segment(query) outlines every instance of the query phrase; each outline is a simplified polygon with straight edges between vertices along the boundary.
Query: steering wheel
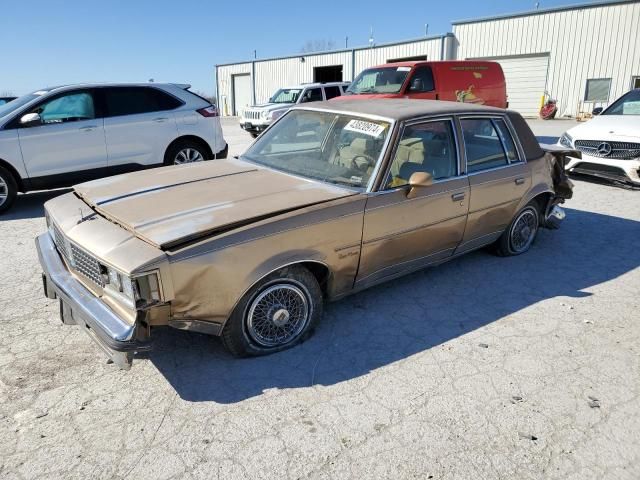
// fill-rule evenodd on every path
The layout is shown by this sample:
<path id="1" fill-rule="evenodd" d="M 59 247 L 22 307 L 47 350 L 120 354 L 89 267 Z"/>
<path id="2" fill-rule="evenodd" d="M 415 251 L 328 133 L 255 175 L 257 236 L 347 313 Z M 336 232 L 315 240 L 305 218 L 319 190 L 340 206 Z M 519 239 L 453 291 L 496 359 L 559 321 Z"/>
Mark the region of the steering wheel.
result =
<path id="1" fill-rule="evenodd" d="M 358 154 L 352 158 L 351 163 L 351 168 L 357 170 L 364 172 L 370 167 L 374 167 L 376 160 L 370 156 L 365 154 Z M 365 162 L 360 164 L 356 161 L 359 159 L 364 159 Z"/>

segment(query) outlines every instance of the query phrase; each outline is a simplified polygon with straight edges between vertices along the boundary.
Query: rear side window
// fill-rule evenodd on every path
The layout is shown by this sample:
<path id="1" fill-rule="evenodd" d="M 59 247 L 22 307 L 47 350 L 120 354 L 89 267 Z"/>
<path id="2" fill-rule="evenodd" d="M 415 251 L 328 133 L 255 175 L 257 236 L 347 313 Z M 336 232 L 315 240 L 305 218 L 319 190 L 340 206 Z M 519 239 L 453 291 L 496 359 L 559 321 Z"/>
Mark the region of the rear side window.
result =
<path id="1" fill-rule="evenodd" d="M 153 88 L 141 87 L 115 87 L 104 89 L 106 112 L 106 116 L 117 116 L 139 114 L 165 110 L 170 110 L 176 108 L 183 103 L 170 95 Z"/>
<path id="2" fill-rule="evenodd" d="M 418 67 L 411 79 L 409 88 L 409 92 L 414 93 L 425 92 L 429 92 L 434 90 L 434 82 L 431 67 Z"/>
<path id="3" fill-rule="evenodd" d="M 503 146 L 502 141 L 496 127 L 491 119 L 483 119 L 464 119 L 460 121 L 463 133 L 464 140 L 467 159 L 467 172 L 472 173 L 480 171 L 504 166 L 509 164 L 508 156 Z"/>
<path id="4" fill-rule="evenodd" d="M 505 123 L 503 119 L 494 119 L 493 121 L 495 126 L 502 141 L 509 161 L 511 163 L 519 161 L 519 159 L 515 145 L 512 137 L 510 132 Z"/>
<path id="5" fill-rule="evenodd" d="M 327 100 L 334 98 L 341 95 L 341 94 L 340 90 L 338 86 L 326 86 L 328 87 L 324 87 L 326 99 Z"/>

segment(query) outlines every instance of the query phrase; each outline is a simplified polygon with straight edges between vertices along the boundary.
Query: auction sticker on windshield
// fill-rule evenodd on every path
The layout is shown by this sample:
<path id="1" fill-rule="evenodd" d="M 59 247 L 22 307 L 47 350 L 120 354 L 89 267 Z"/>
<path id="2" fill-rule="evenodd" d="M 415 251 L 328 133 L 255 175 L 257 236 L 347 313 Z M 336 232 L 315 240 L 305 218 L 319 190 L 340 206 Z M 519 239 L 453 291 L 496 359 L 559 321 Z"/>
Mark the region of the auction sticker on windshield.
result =
<path id="1" fill-rule="evenodd" d="M 344 130 L 365 134 L 374 137 L 379 137 L 383 132 L 385 130 L 385 126 L 371 122 L 359 120 L 354 120 L 349 121 L 344 128 Z"/>

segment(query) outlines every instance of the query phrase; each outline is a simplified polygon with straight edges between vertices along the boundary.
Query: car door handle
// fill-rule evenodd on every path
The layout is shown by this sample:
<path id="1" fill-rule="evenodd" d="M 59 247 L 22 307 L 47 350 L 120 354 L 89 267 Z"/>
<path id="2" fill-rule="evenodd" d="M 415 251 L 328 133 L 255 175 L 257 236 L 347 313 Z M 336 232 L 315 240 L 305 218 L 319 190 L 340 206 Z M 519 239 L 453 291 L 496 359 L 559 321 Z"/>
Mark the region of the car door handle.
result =
<path id="1" fill-rule="evenodd" d="M 83 131 L 88 132 L 95 130 L 97 127 L 96 125 L 92 125 L 90 126 L 85 126 L 80 128 L 79 130 Z"/>
<path id="2" fill-rule="evenodd" d="M 520 177 L 515 179 L 515 184 L 517 185 L 521 185 L 525 183 L 525 178 Z"/>
<path id="3" fill-rule="evenodd" d="M 160 123 L 167 121 L 169 119 L 166 117 L 159 117 L 152 120 L 155 122 Z"/>
<path id="4" fill-rule="evenodd" d="M 454 201 L 460 201 L 464 199 L 465 197 L 465 193 L 463 192 L 459 192 L 461 193 L 456 193 L 451 196 L 453 202 Z"/>

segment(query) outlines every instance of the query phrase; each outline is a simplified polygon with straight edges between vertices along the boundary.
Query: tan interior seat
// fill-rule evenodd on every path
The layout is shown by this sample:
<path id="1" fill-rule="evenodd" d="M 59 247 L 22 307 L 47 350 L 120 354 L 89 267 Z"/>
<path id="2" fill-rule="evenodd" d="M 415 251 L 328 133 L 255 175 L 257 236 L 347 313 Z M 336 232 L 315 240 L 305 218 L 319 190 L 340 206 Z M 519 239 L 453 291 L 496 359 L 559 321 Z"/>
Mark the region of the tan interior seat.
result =
<path id="1" fill-rule="evenodd" d="M 350 145 L 344 147 L 340 150 L 336 163 L 349 168 L 352 164 L 353 159 L 363 155 L 369 157 L 371 156 L 372 140 L 359 137 L 353 139 Z"/>
<path id="2" fill-rule="evenodd" d="M 409 162 L 421 164 L 423 163 L 425 156 L 424 142 L 419 138 L 405 138 L 399 142 L 399 143 L 394 160 L 391 166 L 391 173 L 394 178 L 398 176 L 401 168 L 404 163 Z"/>

